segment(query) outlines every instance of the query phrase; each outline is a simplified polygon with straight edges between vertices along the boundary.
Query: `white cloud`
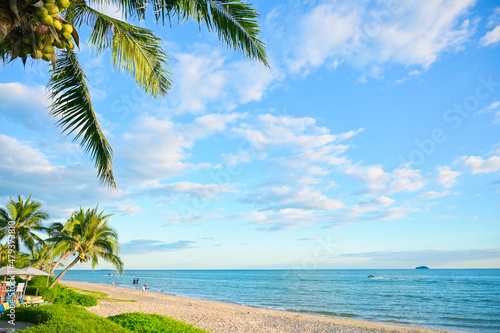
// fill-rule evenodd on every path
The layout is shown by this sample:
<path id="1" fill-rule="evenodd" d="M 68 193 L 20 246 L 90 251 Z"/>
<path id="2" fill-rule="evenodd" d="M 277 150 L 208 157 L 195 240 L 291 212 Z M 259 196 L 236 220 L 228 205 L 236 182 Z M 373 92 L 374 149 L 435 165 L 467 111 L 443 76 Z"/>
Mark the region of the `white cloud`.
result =
<path id="1" fill-rule="evenodd" d="M 133 184 L 145 182 L 150 182 L 155 183 L 160 179 L 166 178 L 184 173 L 187 169 L 196 167 L 193 165 L 184 161 L 190 156 L 185 150 L 191 147 L 193 143 L 182 136 L 177 129 L 174 123 L 168 119 L 160 119 L 150 116 L 144 116 L 139 118 L 133 133 L 124 133 L 122 141 L 122 145 L 116 147 L 116 160 L 120 165 L 124 166 L 125 178 L 127 182 Z"/>
<path id="2" fill-rule="evenodd" d="M 438 183 L 440 183 L 445 188 L 449 188 L 453 187 L 456 183 L 456 178 L 463 173 L 457 171 L 453 171 L 447 166 L 441 166 L 436 168 L 437 172 L 438 170 L 438 175 L 436 176 Z"/>
<path id="3" fill-rule="evenodd" d="M 110 206 L 110 207 L 115 209 L 117 212 L 121 212 L 127 215 L 129 215 L 131 216 L 136 214 L 141 211 L 141 207 L 137 205 L 129 205 L 122 204 L 118 205 Z"/>
<path id="4" fill-rule="evenodd" d="M 390 206 L 396 202 L 396 200 L 390 198 L 385 196 L 382 196 L 375 199 L 369 201 L 365 201 L 360 203 L 360 206 L 382 206 L 387 207 L 385 206 Z"/>
<path id="5" fill-rule="evenodd" d="M 475 30 L 476 23 L 463 18 L 476 0 L 424 0 L 403 2 L 387 1 L 380 1 L 372 6 L 367 6 L 365 1 L 323 1 L 308 12 L 299 20 L 298 30 L 291 30 L 290 34 L 298 35 L 288 65 L 293 72 L 306 71 L 335 61 L 338 63 L 343 61 L 362 68 L 368 68 L 369 75 L 376 78 L 382 78 L 385 65 L 394 63 L 406 66 L 418 66 L 426 68 L 436 61 L 442 53 L 456 50 L 464 44 Z"/>
<path id="6" fill-rule="evenodd" d="M 462 157 L 462 161 L 464 167 L 474 174 L 487 173 L 491 173 L 500 170 L 500 156 L 493 156 L 487 159 L 483 159 L 482 157 L 476 156 L 471 156 L 467 157 Z"/>
<path id="7" fill-rule="evenodd" d="M 180 53 L 174 54 L 175 64 L 173 72 L 175 80 L 169 99 L 171 112 L 180 113 L 204 113 L 210 105 L 222 110 L 233 110 L 237 105 L 255 101 L 259 101 L 275 82 L 281 80 L 282 76 L 277 68 L 269 69 L 259 63 L 248 60 L 236 61 L 231 62 L 221 55 L 219 50 L 203 45 L 196 45 L 194 51 L 190 53 Z"/>
<path id="8" fill-rule="evenodd" d="M 55 176 L 57 168 L 52 165 L 44 154 L 28 145 L 10 137 L 0 134 L 0 170 L 14 176 L 30 174 L 45 175 L 53 174 Z"/>
<path id="9" fill-rule="evenodd" d="M 309 189 L 302 189 L 298 190 L 287 187 L 273 188 L 263 193 L 254 193 L 248 194 L 241 198 L 240 201 L 246 203 L 253 203 L 263 207 L 277 209 L 282 209 L 286 208 L 299 209 L 329 210 L 335 210 L 343 208 L 344 204 L 338 200 L 330 199 L 318 191 L 312 191 Z"/>
<path id="10" fill-rule="evenodd" d="M 494 29 L 486 33 L 479 41 L 480 45 L 485 46 L 496 44 L 500 42 L 500 25 L 497 25 Z"/>
<path id="11" fill-rule="evenodd" d="M 450 195 L 451 193 L 449 190 L 441 192 L 434 191 L 430 191 L 424 192 L 419 194 L 419 198 L 428 199 L 433 199 L 441 197 Z"/>
<path id="12" fill-rule="evenodd" d="M 325 174 L 325 171 L 317 166 L 311 165 L 311 162 L 324 162 L 328 165 L 337 165 L 345 163 L 345 159 L 339 155 L 347 150 L 349 146 L 337 144 L 360 133 L 364 129 L 353 130 L 338 134 L 331 134 L 327 128 L 316 126 L 316 120 L 309 117 L 278 116 L 270 114 L 261 114 L 241 125 L 231 130 L 249 143 L 237 152 L 223 155 L 227 162 L 232 165 L 250 162 L 254 159 L 262 160 L 268 157 L 271 151 L 285 150 L 294 155 L 277 159 L 280 163 L 290 168 L 307 169 L 310 174 Z"/>
<path id="13" fill-rule="evenodd" d="M 239 214 L 233 218 L 236 218 L 249 221 L 244 225 L 257 225 L 261 231 L 278 231 L 298 229 L 300 227 L 314 224 L 319 220 L 315 211 L 308 210 L 288 208 L 275 211 L 262 211 Z"/>
<path id="14" fill-rule="evenodd" d="M 0 116 L 8 119 L 13 122 L 23 124 L 26 128 L 34 130 L 39 130 L 44 126 L 51 126 L 46 107 L 50 104 L 45 95 L 45 87 L 40 85 L 30 86 L 17 82 L 11 83 L 0 83 Z"/>
<path id="15" fill-rule="evenodd" d="M 179 182 L 166 185 L 162 184 L 154 185 L 145 189 L 143 193 L 153 197 L 166 196 L 164 197 L 174 196 L 180 194 L 189 197 L 195 197 L 199 199 L 210 199 L 216 196 L 221 193 L 225 193 L 230 192 L 234 190 L 232 185 L 228 184 L 221 185 L 211 184 L 201 184 L 189 182 Z"/>
<path id="16" fill-rule="evenodd" d="M 349 165 L 342 168 L 341 170 L 348 175 L 350 175 L 359 180 L 363 183 L 365 187 L 364 191 L 369 194 L 391 194 L 405 191 L 408 192 L 415 192 L 422 188 L 426 184 L 419 170 L 414 170 L 407 167 L 403 167 L 399 169 L 395 169 L 392 173 L 385 172 L 380 165 L 365 166 L 353 165 Z"/>
<path id="17" fill-rule="evenodd" d="M 58 149 L 62 150 L 59 146 L 47 148 L 47 154 L 34 147 L 31 142 L 21 142 L 13 138 L 0 134 L 0 196 L 21 194 L 25 196 L 32 194 L 34 199 L 42 202 L 52 217 L 58 217 L 67 218 L 70 213 L 77 209 L 80 205 L 88 207 L 97 204 L 99 200 L 110 202 L 123 199 L 127 194 L 119 190 L 114 190 L 100 185 L 96 179 L 95 169 L 87 163 L 82 163 L 75 160 L 70 156 L 66 159 L 66 163 L 62 165 L 53 162 L 48 158 Z"/>

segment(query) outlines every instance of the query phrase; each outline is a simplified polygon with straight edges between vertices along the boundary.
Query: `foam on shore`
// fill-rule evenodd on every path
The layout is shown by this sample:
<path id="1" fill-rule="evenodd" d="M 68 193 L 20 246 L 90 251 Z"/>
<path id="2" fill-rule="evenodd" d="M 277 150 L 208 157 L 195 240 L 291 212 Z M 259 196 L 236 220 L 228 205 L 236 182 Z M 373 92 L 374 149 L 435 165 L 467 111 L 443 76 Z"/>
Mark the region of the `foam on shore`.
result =
<path id="1" fill-rule="evenodd" d="M 370 332 L 376 333 L 397 332 L 428 333 L 445 332 L 431 329 L 361 321 L 341 318 L 335 318 L 310 314 L 275 310 L 181 297 L 120 287 L 78 282 L 60 281 L 61 284 L 82 289 L 102 292 L 110 294 L 110 298 L 131 300 L 135 300 L 138 302 L 108 302 L 104 300 L 99 300 L 99 305 L 88 309 L 99 316 L 106 317 L 129 312 L 155 313 L 174 318 L 212 332 L 227 333 L 233 332 L 272 333 L 296 332 L 301 333 L 312 332 L 316 333 L 323 332 L 337 332 L 347 333 Z"/>

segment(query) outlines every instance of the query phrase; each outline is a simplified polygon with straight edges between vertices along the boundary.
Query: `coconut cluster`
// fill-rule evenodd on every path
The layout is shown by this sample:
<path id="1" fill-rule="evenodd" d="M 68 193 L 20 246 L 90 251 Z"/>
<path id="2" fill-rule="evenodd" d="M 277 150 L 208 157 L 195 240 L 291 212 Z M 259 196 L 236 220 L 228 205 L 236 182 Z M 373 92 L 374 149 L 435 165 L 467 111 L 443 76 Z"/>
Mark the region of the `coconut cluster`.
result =
<path id="1" fill-rule="evenodd" d="M 74 30 L 73 26 L 64 21 L 59 13 L 70 6 L 70 0 L 43 0 L 40 6 L 35 9 L 37 17 L 42 21 L 34 27 L 34 33 L 24 34 L 22 38 L 23 45 L 19 57 L 25 59 L 29 55 L 34 59 L 42 59 L 48 61 L 52 60 L 52 55 L 55 51 L 55 48 L 72 50 L 75 47 L 71 37 Z"/>

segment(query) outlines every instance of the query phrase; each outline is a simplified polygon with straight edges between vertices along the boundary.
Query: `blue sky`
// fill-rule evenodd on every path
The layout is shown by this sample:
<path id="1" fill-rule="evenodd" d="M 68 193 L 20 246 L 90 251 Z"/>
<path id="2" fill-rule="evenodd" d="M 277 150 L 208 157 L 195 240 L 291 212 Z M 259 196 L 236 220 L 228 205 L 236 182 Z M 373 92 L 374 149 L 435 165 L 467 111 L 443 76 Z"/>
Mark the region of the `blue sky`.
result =
<path id="1" fill-rule="evenodd" d="M 140 92 L 131 78 L 110 68 L 109 53 L 96 57 L 87 46 L 78 53 L 89 77 L 94 105 L 115 155 L 114 168 L 118 191 L 99 185 L 92 164 L 75 143 L 61 134 L 47 114 L 45 88 L 48 77 L 45 64 L 28 64 L 24 70 L 20 62 L 4 66 L 0 73 L 0 203 L 20 193 L 42 202 L 55 221 L 64 221 L 77 207 L 97 205 L 114 214 L 110 223 L 119 233 L 125 269 L 324 268 L 412 268 L 421 264 L 436 268 L 500 268 L 500 132 L 500 7 L 496 1 L 448 0 L 396 1 L 257 1 L 253 3 L 261 14 L 262 37 L 270 57 L 271 69 L 242 58 L 192 22 L 165 28 L 148 21 L 139 24 L 154 30 L 164 41 L 165 50 L 170 56 L 174 80 L 173 91 L 164 99 L 154 100 Z M 107 13 L 120 17 L 115 8 L 106 8 Z M 88 31 L 80 30 L 82 40 L 88 39 Z"/>

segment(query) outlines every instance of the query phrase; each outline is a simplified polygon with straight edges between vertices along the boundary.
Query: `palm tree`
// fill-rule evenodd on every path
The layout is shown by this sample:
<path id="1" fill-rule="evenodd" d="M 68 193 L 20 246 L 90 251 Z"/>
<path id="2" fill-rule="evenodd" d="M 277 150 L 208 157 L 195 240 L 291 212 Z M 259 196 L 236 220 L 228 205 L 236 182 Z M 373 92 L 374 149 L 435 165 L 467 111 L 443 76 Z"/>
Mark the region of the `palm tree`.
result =
<path id="1" fill-rule="evenodd" d="M 41 222 L 50 218 L 48 214 L 40 210 L 42 204 L 36 201 L 31 201 L 31 194 L 25 202 L 20 194 L 17 196 L 17 203 L 11 196 L 9 202 L 6 206 L 6 208 L 0 208 L 0 241 L 8 235 L 12 238 L 12 243 L 16 252 L 20 251 L 21 244 L 26 246 L 30 251 L 34 249 L 35 244 L 43 242 L 41 238 L 33 232 L 36 231 L 46 231 L 46 228 L 41 225 Z"/>
<path id="2" fill-rule="evenodd" d="M 64 224 L 57 222 L 53 223 L 48 229 L 48 232 L 51 237 L 45 241 L 54 244 L 52 254 L 52 258 L 59 256 L 59 259 L 54 263 L 50 269 L 49 273 L 53 275 L 55 270 L 61 263 L 64 260 L 73 252 L 76 245 L 72 237 L 73 228 L 75 224 L 75 217 L 79 215 L 77 213 L 73 213 L 70 219 Z"/>
<path id="3" fill-rule="evenodd" d="M 32 251 L 30 255 L 27 259 L 28 264 L 33 267 L 44 271 L 48 271 L 54 264 L 51 253 L 52 253 L 54 249 L 54 245 L 46 243 L 40 243 L 35 246 Z"/>
<path id="4" fill-rule="evenodd" d="M 61 234 L 61 238 L 70 244 L 69 248 L 72 248 L 72 253 L 76 255 L 74 259 L 57 277 L 48 288 L 52 288 L 62 277 L 62 276 L 78 262 L 86 262 L 91 261 L 93 270 L 98 263 L 99 257 L 114 265 L 120 275 L 123 271 L 123 264 L 121 260 L 118 256 L 118 237 L 116 232 L 108 226 L 108 220 L 111 215 L 104 215 L 104 211 L 98 212 L 98 207 L 86 210 L 82 208 L 73 214 L 72 218 L 67 222 L 68 228 L 67 234 Z"/>
<path id="5" fill-rule="evenodd" d="M 113 152 L 98 123 L 87 86 L 87 78 L 79 63 L 76 53 L 72 51 L 74 44 L 79 45 L 78 29 L 85 23 L 91 30 L 89 43 L 96 56 L 110 49 L 113 67 L 129 74 L 145 92 L 156 98 L 165 96 L 171 87 L 168 59 L 161 46 L 162 40 L 150 30 L 108 16 L 96 10 L 93 5 L 113 5 L 119 8 L 127 21 L 146 20 L 146 12 L 159 24 L 170 25 L 173 19 L 183 22 L 192 19 L 201 27 L 206 26 L 207 30 L 217 32 L 219 38 L 231 48 L 241 52 L 248 58 L 257 60 L 269 67 L 264 45 L 258 38 L 260 32 L 257 20 L 259 16 L 253 7 L 242 0 L 154 0 L 146 2 L 130 0 L 57 0 L 57 5 L 48 4 L 49 0 L 0 0 L 0 58 L 5 62 L 20 58 L 25 64 L 30 54 L 32 61 L 41 61 L 40 57 L 52 62 L 54 67 L 48 86 L 53 104 L 49 107 L 51 116 L 59 118 L 57 123 L 65 134 L 75 133 L 74 140 L 80 140 L 80 145 L 91 157 L 97 169 L 100 181 L 116 188 L 112 167 Z"/>

